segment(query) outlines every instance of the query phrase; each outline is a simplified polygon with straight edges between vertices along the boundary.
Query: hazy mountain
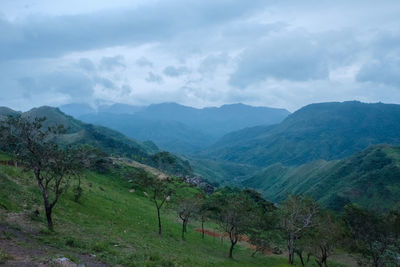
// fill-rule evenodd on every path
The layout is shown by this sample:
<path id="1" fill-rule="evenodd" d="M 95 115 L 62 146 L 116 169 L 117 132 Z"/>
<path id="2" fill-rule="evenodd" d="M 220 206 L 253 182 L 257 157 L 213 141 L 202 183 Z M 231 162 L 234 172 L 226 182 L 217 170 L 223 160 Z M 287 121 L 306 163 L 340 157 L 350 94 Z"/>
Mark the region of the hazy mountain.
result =
<path id="1" fill-rule="evenodd" d="M 70 103 L 72 104 L 67 104 L 59 107 L 60 110 L 65 113 L 74 117 L 78 117 L 82 115 L 95 113 L 97 111 L 89 105 L 88 104 Z"/>
<path id="2" fill-rule="evenodd" d="M 310 195 L 327 206 L 333 209 L 340 210 L 347 202 L 353 202 L 370 209 L 381 210 L 379 211 L 390 209 L 396 205 L 400 198 L 400 147 L 396 146 L 382 145 L 372 146 L 345 159 L 333 161 L 318 161 L 295 167 L 288 167 L 280 163 L 272 165 L 264 169 L 243 182 L 243 185 L 255 188 L 260 191 L 269 199 L 275 201 L 279 201 L 284 199 L 288 193 L 303 194 Z"/>
<path id="3" fill-rule="evenodd" d="M 97 112 L 79 116 L 77 117 L 86 122 L 93 123 L 109 127 L 122 132 L 131 137 L 141 140 L 152 140 L 160 147 L 167 150 L 182 153 L 193 153 L 210 145 L 220 137 L 229 132 L 247 127 L 261 124 L 266 125 L 279 123 L 290 113 L 286 110 L 263 107 L 254 107 L 241 104 L 224 105 L 219 108 L 215 107 L 199 109 L 185 106 L 174 103 L 164 103 L 160 104 L 156 104 L 143 108 L 131 106 L 131 114 L 121 111 L 129 108 L 119 109 L 121 113 L 115 112 L 115 106 L 112 113 L 103 108 Z"/>
<path id="4" fill-rule="evenodd" d="M 99 125 L 104 125 L 113 129 L 116 129 L 126 135 L 141 140 L 154 140 L 158 146 L 166 150 L 181 153 L 188 153 L 193 152 L 212 143 L 214 139 L 207 135 L 180 122 L 164 120 L 157 120 L 150 118 L 143 118 L 125 114 L 97 113 L 99 114 L 89 114 L 80 117 L 82 120 Z"/>
<path id="5" fill-rule="evenodd" d="M 73 103 L 60 106 L 59 109 L 63 112 L 67 114 L 77 118 L 84 115 L 91 114 L 103 113 L 120 114 L 133 114 L 143 109 L 143 106 L 136 106 L 124 104 L 119 103 L 110 105 L 99 105 L 96 109 L 88 104 L 82 103 Z"/>
<path id="6" fill-rule="evenodd" d="M 367 147 L 372 144 L 386 143 L 391 144 L 400 144 L 400 105 L 378 103 L 374 104 L 367 104 L 355 101 L 339 103 L 338 102 L 328 103 L 312 104 L 302 108 L 289 116 L 281 123 L 273 127 L 252 127 L 228 134 L 222 138 L 210 149 L 201 153 L 205 158 L 251 164 L 263 167 L 279 162 L 286 165 L 297 165 L 320 159 L 328 160 L 339 159 L 350 155 Z"/>
<path id="7" fill-rule="evenodd" d="M 18 112 L 13 110 L 7 107 L 0 107 L 0 120 L 5 118 L 11 115 L 12 116 L 17 115 L 20 113 Z"/>

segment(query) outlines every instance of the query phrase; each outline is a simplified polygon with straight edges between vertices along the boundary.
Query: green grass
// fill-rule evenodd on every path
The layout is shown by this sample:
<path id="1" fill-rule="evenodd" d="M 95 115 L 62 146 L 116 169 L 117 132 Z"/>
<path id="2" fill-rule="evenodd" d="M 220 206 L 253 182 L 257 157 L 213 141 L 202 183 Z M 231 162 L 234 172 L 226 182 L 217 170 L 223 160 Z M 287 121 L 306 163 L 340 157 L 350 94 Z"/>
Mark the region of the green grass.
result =
<path id="1" fill-rule="evenodd" d="M 252 251 L 245 247 L 238 245 L 234 251 L 234 260 L 229 260 L 227 256 L 229 245 L 227 239 L 221 244 L 220 239 L 207 236 L 203 240 L 200 233 L 195 232 L 194 228 L 198 226 L 196 221 L 190 226 L 186 235 L 186 241 L 181 241 L 180 236 L 181 225 L 175 214 L 165 209 L 162 214 L 163 224 L 163 234 L 160 238 L 157 233 L 157 221 L 155 208 L 141 190 L 136 190 L 134 194 L 128 191 L 133 185 L 120 178 L 118 171 L 104 175 L 96 174 L 89 172 L 85 173 L 82 185 L 84 190 L 83 195 L 79 203 L 74 202 L 71 190 L 62 196 L 54 211 L 55 232 L 46 231 L 43 209 L 39 218 L 28 218 L 32 224 L 40 225 L 41 229 L 40 233 L 35 237 L 40 244 L 49 245 L 63 251 L 70 251 L 69 255 L 84 254 L 95 254 L 97 258 L 106 263 L 113 265 L 120 264 L 124 266 L 270 266 L 287 266 L 286 258 L 275 256 L 269 256 L 259 255 L 251 258 Z M 7 212 L 20 212 L 24 211 L 33 212 L 37 207 L 41 207 L 41 199 L 31 174 L 12 167 L 0 166 L 0 203 L 6 207 Z M 330 266 L 340 266 L 331 264 Z"/>

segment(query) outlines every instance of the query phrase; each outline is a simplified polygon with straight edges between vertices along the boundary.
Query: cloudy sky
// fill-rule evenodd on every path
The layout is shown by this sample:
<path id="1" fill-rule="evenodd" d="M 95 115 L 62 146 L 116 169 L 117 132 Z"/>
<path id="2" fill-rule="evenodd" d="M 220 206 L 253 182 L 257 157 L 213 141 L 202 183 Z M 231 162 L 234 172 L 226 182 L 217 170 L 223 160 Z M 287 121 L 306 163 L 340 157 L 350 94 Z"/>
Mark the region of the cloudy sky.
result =
<path id="1" fill-rule="evenodd" d="M 0 0 L 0 103 L 22 111 L 40 105 L 56 106 L 68 103 L 88 103 L 92 105 L 117 102 L 139 105 L 164 102 L 175 102 L 196 107 L 213 106 L 239 102 L 256 105 L 286 108 L 293 111 L 307 104 L 317 102 L 355 100 L 374 102 L 400 103 L 400 1 L 336 0 L 273 1 L 203 0 L 85 0 L 25 0 Z"/>

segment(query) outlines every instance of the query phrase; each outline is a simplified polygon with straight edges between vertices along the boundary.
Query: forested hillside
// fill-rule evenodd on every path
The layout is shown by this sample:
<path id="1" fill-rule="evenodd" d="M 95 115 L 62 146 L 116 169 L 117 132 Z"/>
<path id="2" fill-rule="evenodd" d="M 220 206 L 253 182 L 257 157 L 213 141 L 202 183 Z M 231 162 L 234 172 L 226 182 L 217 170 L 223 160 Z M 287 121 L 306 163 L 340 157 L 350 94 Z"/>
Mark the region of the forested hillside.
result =
<path id="1" fill-rule="evenodd" d="M 107 154 L 119 156 L 125 156 L 146 164 L 161 168 L 170 170 L 179 175 L 187 175 L 192 173 L 191 166 L 187 161 L 167 152 L 161 152 L 155 144 L 149 141 L 145 142 L 138 141 L 128 137 L 114 130 L 101 126 L 84 123 L 69 116 L 63 113 L 57 108 L 43 106 L 45 107 L 36 108 L 20 114 L 23 118 L 28 118 L 45 117 L 44 127 L 55 125 L 62 125 L 66 130 L 65 134 L 58 137 L 58 143 L 65 145 L 88 145 L 96 147 Z M 0 112 L 4 119 L 9 115 L 18 115 L 18 112 L 14 112 L 4 107 Z"/>
<path id="2" fill-rule="evenodd" d="M 260 171 L 248 179 L 242 182 L 242 185 L 251 187 L 261 191 L 266 198 L 273 201 L 279 202 L 286 198 L 287 194 L 305 194 L 310 196 L 329 208 L 340 211 L 346 204 L 355 203 L 366 208 L 378 211 L 388 210 L 399 204 L 400 196 L 400 147 L 396 146 L 382 145 L 372 146 L 345 159 L 332 161 L 325 161 L 321 160 L 306 164 L 296 167 L 286 166 L 280 163 L 272 165 Z"/>
<path id="3" fill-rule="evenodd" d="M 381 103 L 369 104 L 352 101 L 350 102 L 312 104 L 302 108 L 290 115 L 281 123 L 273 127 L 255 127 L 241 130 L 227 135 L 218 141 L 215 145 L 201 154 L 202 157 L 218 160 L 250 164 L 263 167 L 276 163 L 281 163 L 285 165 L 298 165 L 317 160 L 331 160 L 343 158 L 374 144 L 386 143 L 391 144 L 400 144 L 400 105 L 385 104 Z"/>

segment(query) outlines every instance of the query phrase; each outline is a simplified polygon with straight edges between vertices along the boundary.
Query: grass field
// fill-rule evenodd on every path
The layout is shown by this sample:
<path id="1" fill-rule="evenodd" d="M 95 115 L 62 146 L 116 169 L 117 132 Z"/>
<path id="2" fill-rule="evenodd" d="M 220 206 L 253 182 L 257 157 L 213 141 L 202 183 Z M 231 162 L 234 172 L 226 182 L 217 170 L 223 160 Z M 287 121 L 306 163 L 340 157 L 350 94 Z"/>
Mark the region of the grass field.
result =
<path id="1" fill-rule="evenodd" d="M 227 258 L 229 243 L 228 239 L 222 242 L 219 238 L 208 236 L 203 240 L 200 233 L 193 231 L 199 225 L 195 222 L 189 225 L 186 241 L 182 241 L 180 237 L 181 225 L 173 211 L 164 210 L 162 215 L 163 223 L 163 234 L 161 238 L 157 233 L 157 220 L 155 207 L 145 195 L 143 191 L 137 189 L 134 193 L 128 191 L 133 187 L 128 181 L 121 178 L 118 169 L 106 174 L 99 174 L 88 172 L 83 175 L 82 185 L 84 190 L 79 203 L 75 202 L 71 190 L 62 196 L 54 211 L 55 232 L 51 232 L 46 229 L 40 194 L 30 173 L 18 168 L 7 166 L 0 166 L 0 218 L 3 231 L 0 237 L 0 254 L 10 260 L 19 257 L 14 255 L 19 247 L 27 252 L 30 261 L 43 262 L 52 258 L 64 256 L 77 263 L 82 262 L 91 255 L 99 262 L 114 266 L 288 266 L 286 258 L 279 256 L 258 255 L 251 258 L 252 251 L 244 245 L 237 245 L 234 251 L 234 261 Z M 37 218 L 33 215 L 36 208 L 41 213 Z M 344 266 L 330 263 L 330 266 Z M 45 248 L 36 253 L 41 247 Z"/>

